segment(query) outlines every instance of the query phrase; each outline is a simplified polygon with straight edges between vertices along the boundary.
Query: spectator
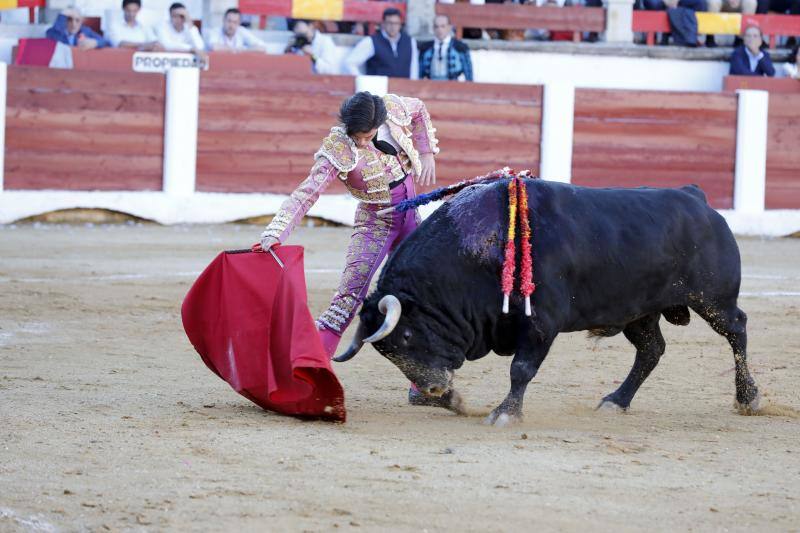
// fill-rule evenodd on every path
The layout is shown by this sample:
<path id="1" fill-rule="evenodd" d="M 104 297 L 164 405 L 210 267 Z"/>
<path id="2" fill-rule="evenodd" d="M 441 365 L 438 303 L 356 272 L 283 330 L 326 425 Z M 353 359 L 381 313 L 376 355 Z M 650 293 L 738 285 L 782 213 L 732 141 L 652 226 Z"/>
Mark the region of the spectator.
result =
<path id="1" fill-rule="evenodd" d="M 314 71 L 319 74 L 340 74 L 339 61 L 336 46 L 331 37 L 321 32 L 312 24 L 304 20 L 296 20 L 293 27 L 294 37 L 287 47 L 284 53 L 292 53 L 309 56 L 312 62 Z"/>
<path id="2" fill-rule="evenodd" d="M 783 76 L 795 79 L 800 79 L 800 64 L 798 64 L 798 51 L 800 50 L 800 46 L 795 46 L 792 50 L 787 62 L 782 65 L 782 72 Z"/>
<path id="3" fill-rule="evenodd" d="M 735 48 L 730 60 L 730 75 L 737 75 L 760 76 L 767 76 L 771 77 L 775 75 L 775 70 L 771 61 L 769 54 L 766 50 L 762 50 L 763 40 L 760 28 L 754 25 L 748 25 L 745 30 L 743 37 L 744 44 Z"/>
<path id="4" fill-rule="evenodd" d="M 707 11 L 716 13 L 721 12 L 732 13 L 755 14 L 758 4 L 757 0 L 706 0 L 707 4 Z"/>
<path id="5" fill-rule="evenodd" d="M 419 74 L 417 41 L 402 30 L 403 23 L 400 11 L 394 8 L 388 8 L 383 12 L 381 28 L 379 32 L 371 36 L 363 38 L 354 48 L 346 58 L 344 64 L 345 73 L 356 75 L 360 73 L 360 67 L 366 63 L 366 74 L 417 79 Z"/>
<path id="6" fill-rule="evenodd" d="M 165 50 L 174 51 L 192 52 L 200 55 L 204 55 L 204 44 L 201 36 L 198 30 L 194 25 L 192 20 L 186 8 L 183 4 L 175 2 L 169 7 L 170 20 L 158 28 L 157 33 L 157 38 L 159 43 Z"/>
<path id="7" fill-rule="evenodd" d="M 108 41 L 88 27 L 82 25 L 83 18 L 77 7 L 68 7 L 61 12 L 58 16 L 52 27 L 46 31 L 46 37 L 59 42 L 85 50 L 107 47 L 111 44 Z"/>
<path id="8" fill-rule="evenodd" d="M 672 34 L 675 44 L 683 46 L 697 46 L 698 37 L 697 32 L 698 26 L 695 12 L 707 10 L 706 0 L 642 0 L 641 5 L 647 10 L 656 10 L 667 11 Z M 662 44 L 668 44 L 670 33 L 663 33 L 661 37 Z M 708 35 L 707 40 L 707 46 L 715 46 L 712 35 Z"/>
<path id="9" fill-rule="evenodd" d="M 646 10 L 665 10 L 673 8 L 680 7 L 695 11 L 706 11 L 707 7 L 706 0 L 644 0 L 643 3 Z"/>
<path id="10" fill-rule="evenodd" d="M 773 11 L 782 14 L 790 14 L 795 15 L 800 14 L 800 0 L 758 0 L 759 7 L 755 12 L 762 13 L 766 13 L 769 11 Z"/>
<path id="11" fill-rule="evenodd" d="M 419 77 L 437 80 L 455 80 L 460 79 L 468 81 L 473 81 L 472 67 L 469 48 L 465 43 L 452 37 L 452 26 L 449 19 L 446 15 L 437 15 L 433 22 L 434 40 L 420 44 L 420 64 Z"/>
<path id="12" fill-rule="evenodd" d="M 155 32 L 152 28 L 143 25 L 137 21 L 137 16 L 141 8 L 141 0 L 123 0 L 122 4 L 123 16 L 123 21 L 114 20 L 110 25 L 109 32 L 109 40 L 112 46 L 123 48 L 131 48 L 148 51 L 157 50 L 161 48 L 157 41 Z"/>
<path id="13" fill-rule="evenodd" d="M 236 8 L 230 8 L 224 14 L 222 27 L 211 30 L 207 40 L 209 50 L 216 51 L 259 51 L 266 52 L 267 47 L 265 42 L 257 38 L 251 31 L 241 26 L 241 12 Z"/>

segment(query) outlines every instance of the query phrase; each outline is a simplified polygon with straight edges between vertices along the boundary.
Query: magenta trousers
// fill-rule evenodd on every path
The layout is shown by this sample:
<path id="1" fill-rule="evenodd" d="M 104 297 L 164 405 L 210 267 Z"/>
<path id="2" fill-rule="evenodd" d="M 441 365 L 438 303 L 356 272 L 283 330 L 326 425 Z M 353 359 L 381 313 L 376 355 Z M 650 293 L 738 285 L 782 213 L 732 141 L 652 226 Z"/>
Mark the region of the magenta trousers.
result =
<path id="1" fill-rule="evenodd" d="M 378 216 L 376 212 L 386 207 L 369 204 L 359 203 L 356 213 L 353 233 L 347 250 L 346 265 L 337 291 L 329 307 L 317 320 L 318 327 L 323 330 L 323 341 L 330 352 L 330 343 L 338 343 L 338 339 L 332 337 L 340 337 L 353 319 L 369 289 L 370 283 L 385 257 L 407 237 L 419 224 L 418 213 L 414 210 Z M 412 178 L 410 174 L 402 184 L 390 190 L 392 206 L 414 195 Z"/>

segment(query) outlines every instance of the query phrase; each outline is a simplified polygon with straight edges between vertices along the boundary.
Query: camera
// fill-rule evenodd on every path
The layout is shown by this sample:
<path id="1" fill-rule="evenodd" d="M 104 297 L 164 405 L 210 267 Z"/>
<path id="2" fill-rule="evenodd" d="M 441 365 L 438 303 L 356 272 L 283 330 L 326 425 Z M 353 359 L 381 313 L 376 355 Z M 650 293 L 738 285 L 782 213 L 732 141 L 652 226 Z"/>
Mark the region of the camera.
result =
<path id="1" fill-rule="evenodd" d="M 305 46 L 310 44 L 310 42 L 306 36 L 302 35 L 295 35 L 294 39 L 287 48 L 287 52 L 289 52 L 297 54 L 302 53 L 302 48 Z"/>

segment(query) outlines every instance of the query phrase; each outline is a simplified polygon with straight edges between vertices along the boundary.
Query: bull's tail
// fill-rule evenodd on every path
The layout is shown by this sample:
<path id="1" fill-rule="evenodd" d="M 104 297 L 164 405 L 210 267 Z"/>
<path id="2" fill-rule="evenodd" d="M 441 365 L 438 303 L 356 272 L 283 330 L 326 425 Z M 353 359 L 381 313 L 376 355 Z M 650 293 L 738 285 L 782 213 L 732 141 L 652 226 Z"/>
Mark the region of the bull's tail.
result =
<path id="1" fill-rule="evenodd" d="M 667 321 L 675 325 L 684 326 L 690 324 L 690 316 L 688 306 L 675 306 L 662 310 L 662 314 Z"/>

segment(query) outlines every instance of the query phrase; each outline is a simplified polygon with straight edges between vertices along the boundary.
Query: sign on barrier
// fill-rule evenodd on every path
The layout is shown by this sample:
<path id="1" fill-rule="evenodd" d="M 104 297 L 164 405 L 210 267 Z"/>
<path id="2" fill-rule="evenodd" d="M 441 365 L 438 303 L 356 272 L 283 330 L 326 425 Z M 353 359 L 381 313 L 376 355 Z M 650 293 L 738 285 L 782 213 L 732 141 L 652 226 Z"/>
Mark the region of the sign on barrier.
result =
<path id="1" fill-rule="evenodd" d="M 136 72 L 162 73 L 173 68 L 200 68 L 203 70 L 209 70 L 209 61 L 193 54 L 187 53 L 153 52 L 136 52 L 132 57 L 132 69 Z"/>

